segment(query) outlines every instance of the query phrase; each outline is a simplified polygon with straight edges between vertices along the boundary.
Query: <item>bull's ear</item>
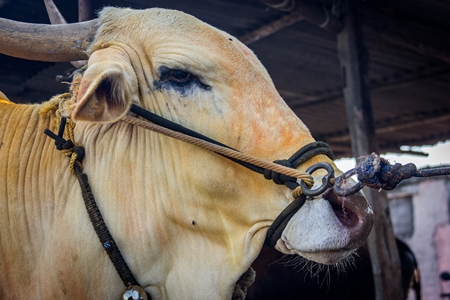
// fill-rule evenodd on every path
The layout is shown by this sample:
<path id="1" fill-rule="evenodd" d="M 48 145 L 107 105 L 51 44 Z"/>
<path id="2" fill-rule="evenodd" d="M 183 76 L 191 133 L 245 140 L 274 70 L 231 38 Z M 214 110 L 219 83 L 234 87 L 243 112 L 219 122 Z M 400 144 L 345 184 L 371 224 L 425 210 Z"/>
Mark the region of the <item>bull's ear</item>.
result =
<path id="1" fill-rule="evenodd" d="M 128 57 L 125 53 L 116 49 L 107 48 L 99 50 L 92 54 L 89 60 L 89 65 L 82 78 L 79 89 L 75 107 L 72 113 L 72 120 L 77 121 L 103 122 L 105 123 L 114 122 L 122 118 L 128 111 L 134 98 L 137 98 L 138 88 L 137 80 Z"/>

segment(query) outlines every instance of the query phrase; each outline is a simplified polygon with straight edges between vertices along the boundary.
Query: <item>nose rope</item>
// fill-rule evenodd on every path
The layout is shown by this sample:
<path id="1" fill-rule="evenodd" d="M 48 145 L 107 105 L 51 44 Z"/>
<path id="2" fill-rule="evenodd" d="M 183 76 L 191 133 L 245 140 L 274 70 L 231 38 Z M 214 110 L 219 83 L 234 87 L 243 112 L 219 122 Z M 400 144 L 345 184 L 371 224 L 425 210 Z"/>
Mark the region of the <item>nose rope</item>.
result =
<path id="1" fill-rule="evenodd" d="M 153 123 L 133 117 L 126 116 L 122 120 L 131 124 L 136 125 L 155 132 L 198 146 L 226 157 L 228 157 L 257 166 L 265 170 L 271 171 L 290 177 L 294 177 L 303 180 L 309 186 L 313 186 L 313 179 L 311 175 L 301 171 L 282 165 L 263 160 L 229 148 L 211 143 L 207 141 L 178 132 L 165 128 Z M 279 179 L 279 176 L 273 176 Z M 275 182 L 281 184 L 281 183 Z"/>
<path id="2" fill-rule="evenodd" d="M 307 145 L 299 150 L 287 160 L 278 160 L 274 162 L 269 162 L 241 152 L 234 149 L 228 146 L 168 120 L 135 105 L 132 105 L 130 111 L 144 118 L 145 120 L 135 117 L 129 116 L 125 116 L 122 121 L 148 129 L 158 133 L 190 143 L 221 155 L 254 171 L 264 175 L 265 179 L 271 179 L 278 184 L 283 184 L 293 190 L 293 197 L 295 198 L 302 194 L 304 189 L 312 187 L 314 180 L 310 173 L 294 169 L 301 164 L 312 157 L 319 154 L 324 154 L 333 159 L 333 154 L 328 145 L 322 142 L 315 142 Z M 304 184 L 303 186 L 296 182 L 299 178 Z"/>
<path id="3" fill-rule="evenodd" d="M 333 190 L 336 195 L 343 196 L 347 196 L 355 193 L 362 189 L 365 186 L 376 189 L 392 190 L 402 181 L 414 177 L 423 177 L 446 176 L 450 175 L 450 167 L 448 166 L 427 167 L 419 169 L 414 164 L 410 163 L 404 165 L 397 163 L 391 165 L 387 159 L 379 156 L 375 153 L 372 154 L 365 157 L 361 157 L 359 163 L 353 168 L 336 178 L 335 184 Z M 344 184 L 352 175 L 356 175 L 357 181 L 353 186 L 349 187 Z"/>

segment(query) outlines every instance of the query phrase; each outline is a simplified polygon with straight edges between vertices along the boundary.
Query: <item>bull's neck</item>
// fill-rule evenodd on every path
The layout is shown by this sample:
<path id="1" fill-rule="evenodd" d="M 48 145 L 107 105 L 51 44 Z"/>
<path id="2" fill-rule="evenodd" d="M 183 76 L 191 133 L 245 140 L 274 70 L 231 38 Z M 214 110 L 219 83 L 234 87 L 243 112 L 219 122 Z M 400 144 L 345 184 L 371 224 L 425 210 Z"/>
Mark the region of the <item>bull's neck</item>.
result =
<path id="1" fill-rule="evenodd" d="M 264 224 L 258 223 L 258 214 L 264 215 L 267 209 L 262 205 L 258 205 L 259 198 L 256 180 L 264 180 L 261 175 L 252 172 L 218 155 L 193 145 L 154 133 L 130 124 L 120 122 L 112 125 L 94 125 L 79 123 L 75 129 L 75 138 L 85 146 L 86 154 L 83 164 L 84 171 L 88 176 L 100 210 L 105 211 L 104 218 L 114 238 L 133 242 L 122 244 L 121 250 L 138 280 L 145 278 L 145 282 L 139 282 L 144 286 L 157 283 L 165 287 L 165 278 L 173 284 L 184 270 L 190 270 L 192 281 L 192 286 L 201 281 L 202 276 L 207 281 L 214 277 L 214 282 L 235 282 L 248 267 L 258 250 L 252 243 L 253 236 L 257 235 L 262 245 L 264 233 L 259 230 L 270 225 L 267 219 L 261 218 Z M 256 217 L 249 221 L 248 214 L 251 210 Z M 138 249 L 147 249 L 144 259 Z M 192 257 L 187 262 L 178 257 Z M 205 256 L 212 263 L 204 264 Z M 218 275 L 217 269 L 223 270 Z M 247 203 L 253 207 L 246 208 Z"/>
<path id="2" fill-rule="evenodd" d="M 36 201 L 55 198 L 53 194 L 61 182 L 66 179 L 70 182 L 71 174 L 65 169 L 68 163 L 68 159 L 56 150 L 53 140 L 50 139 L 43 133 L 46 128 L 56 132 L 54 111 L 41 114 L 41 105 L 6 104 L 2 103 L 0 109 L 1 113 L 0 124 L 0 138 L 1 144 L 0 149 L 1 163 L 6 164 L 5 168 L 1 168 L 1 170 L 8 170 L 8 176 L 2 176 L 7 181 L 12 180 L 11 186 L 15 186 L 18 190 L 22 187 L 24 191 L 31 187 L 27 186 L 31 182 L 36 191 L 40 195 L 34 195 L 33 199 Z M 59 201 L 64 201 L 64 197 L 56 199 Z M 12 195 L 8 191 L 7 195 Z M 24 199 L 28 196 L 23 195 Z"/>

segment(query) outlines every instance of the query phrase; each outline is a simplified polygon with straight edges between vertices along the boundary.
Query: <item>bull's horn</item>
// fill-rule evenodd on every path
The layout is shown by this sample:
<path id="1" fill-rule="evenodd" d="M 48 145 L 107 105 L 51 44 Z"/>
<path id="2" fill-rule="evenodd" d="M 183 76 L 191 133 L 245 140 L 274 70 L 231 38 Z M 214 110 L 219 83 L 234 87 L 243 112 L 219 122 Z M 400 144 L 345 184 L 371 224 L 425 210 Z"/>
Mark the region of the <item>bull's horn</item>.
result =
<path id="1" fill-rule="evenodd" d="M 51 24 L 67 24 L 67 22 L 55 4 L 53 0 L 44 0 L 44 3 L 50 20 Z M 87 60 L 79 60 L 75 61 L 71 61 L 71 64 L 76 68 L 80 68 L 85 65 L 87 64 Z M 81 4 L 82 6 L 83 2 L 79 1 L 79 5 Z"/>
<path id="2" fill-rule="evenodd" d="M 99 24 L 97 19 L 79 23 L 55 25 L 33 24 L 9 20 L 0 18 L 0 53 L 11 56 L 25 59 L 52 62 L 64 62 L 87 59 L 88 55 L 86 51 L 98 28 Z"/>

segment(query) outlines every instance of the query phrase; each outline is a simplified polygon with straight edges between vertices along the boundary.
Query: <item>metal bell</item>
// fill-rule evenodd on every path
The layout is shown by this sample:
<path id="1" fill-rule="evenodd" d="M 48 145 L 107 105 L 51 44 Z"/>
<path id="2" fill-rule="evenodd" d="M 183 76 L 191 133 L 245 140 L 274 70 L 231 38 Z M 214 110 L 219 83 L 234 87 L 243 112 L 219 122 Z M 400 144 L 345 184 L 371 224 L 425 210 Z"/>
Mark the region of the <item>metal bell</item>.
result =
<path id="1" fill-rule="evenodd" d="M 137 285 L 131 285 L 127 287 L 127 288 L 122 294 L 120 300 L 148 300 L 147 294 L 145 290 L 141 287 Z"/>

